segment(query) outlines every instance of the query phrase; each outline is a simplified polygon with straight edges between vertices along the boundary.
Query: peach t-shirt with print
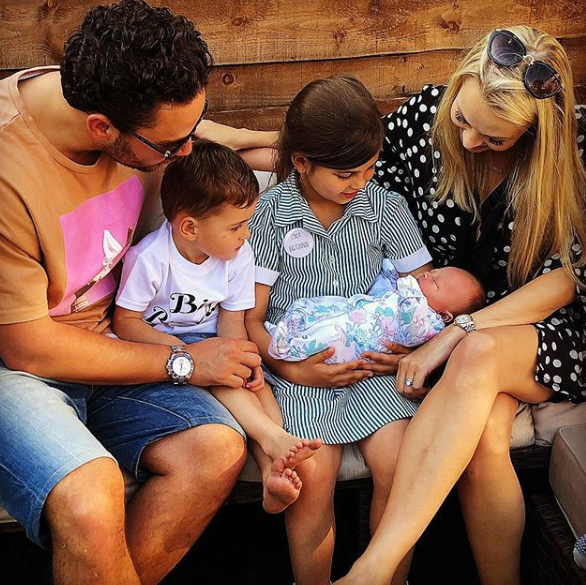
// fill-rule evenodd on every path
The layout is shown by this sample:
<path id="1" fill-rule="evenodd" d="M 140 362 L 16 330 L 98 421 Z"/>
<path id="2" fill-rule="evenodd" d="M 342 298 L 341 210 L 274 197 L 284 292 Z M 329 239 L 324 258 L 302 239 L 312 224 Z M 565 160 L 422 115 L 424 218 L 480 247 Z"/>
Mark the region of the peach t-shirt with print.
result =
<path id="1" fill-rule="evenodd" d="M 132 242 L 142 210 L 153 208 L 159 182 L 156 177 L 122 166 L 103 153 L 94 165 L 78 165 L 60 153 L 41 133 L 27 111 L 18 90 L 18 82 L 26 78 L 55 70 L 55 68 L 39 68 L 18 73 L 0 82 L 0 307 L 0 324 L 25 322 L 49 316 L 55 320 L 98 331 L 106 330 L 110 321 L 108 315 L 117 284 L 114 269 Z"/>

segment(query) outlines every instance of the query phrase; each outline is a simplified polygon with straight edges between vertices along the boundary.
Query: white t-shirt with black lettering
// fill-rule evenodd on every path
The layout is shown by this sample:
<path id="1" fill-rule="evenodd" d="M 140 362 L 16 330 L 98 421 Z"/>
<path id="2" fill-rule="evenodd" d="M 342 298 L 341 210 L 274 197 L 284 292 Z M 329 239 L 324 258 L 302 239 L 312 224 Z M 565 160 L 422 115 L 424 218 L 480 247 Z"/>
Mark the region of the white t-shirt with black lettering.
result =
<path id="1" fill-rule="evenodd" d="M 175 335 L 187 333 L 217 333 L 218 306 L 231 311 L 245 310 L 254 307 L 254 255 L 248 241 L 242 246 L 235 258 L 225 261 L 210 257 L 201 264 L 194 264 L 180 254 L 173 240 L 170 225 L 166 220 L 158 230 L 148 235 L 125 254 L 121 282 L 116 301 L 117 305 L 126 309 L 143 313 L 143 320 L 160 331 Z"/>

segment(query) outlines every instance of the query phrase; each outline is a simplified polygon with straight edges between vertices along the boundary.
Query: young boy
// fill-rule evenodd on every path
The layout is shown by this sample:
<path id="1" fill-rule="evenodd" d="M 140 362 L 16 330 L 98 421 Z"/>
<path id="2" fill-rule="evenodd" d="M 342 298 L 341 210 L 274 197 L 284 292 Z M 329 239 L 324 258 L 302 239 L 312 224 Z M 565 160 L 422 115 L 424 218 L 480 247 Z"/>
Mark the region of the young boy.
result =
<path id="1" fill-rule="evenodd" d="M 252 171 L 241 158 L 228 148 L 209 142 L 194 143 L 191 155 L 171 164 L 164 175 L 161 188 L 162 206 L 166 220 L 161 227 L 129 250 L 125 258 L 114 318 L 114 331 L 120 338 L 132 341 L 170 345 L 179 355 L 183 344 L 196 342 L 211 336 L 247 339 L 244 323 L 244 310 L 254 307 L 254 256 L 247 239 L 249 235 L 248 222 L 254 211 L 258 197 L 258 183 Z M 253 441 L 251 450 L 261 470 L 264 485 L 263 506 L 270 513 L 280 512 L 298 498 L 301 482 L 293 468 L 311 455 L 322 445 L 320 440 L 302 440 L 284 431 L 279 410 L 269 387 L 264 382 L 262 371 L 258 366 L 250 380 L 241 379 L 241 388 L 215 387 L 210 390 L 234 415 Z"/>

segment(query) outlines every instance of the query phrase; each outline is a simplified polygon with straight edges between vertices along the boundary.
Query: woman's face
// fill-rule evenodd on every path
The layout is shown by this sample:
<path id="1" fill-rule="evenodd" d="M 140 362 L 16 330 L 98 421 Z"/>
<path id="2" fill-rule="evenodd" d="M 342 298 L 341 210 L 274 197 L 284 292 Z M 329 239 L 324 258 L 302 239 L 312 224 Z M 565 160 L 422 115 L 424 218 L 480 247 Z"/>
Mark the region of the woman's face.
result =
<path id="1" fill-rule="evenodd" d="M 471 152 L 476 153 L 488 150 L 499 151 L 504 151 L 512 147 L 524 133 L 526 129 L 498 117 L 494 113 L 485 102 L 482 97 L 478 83 L 475 78 L 467 78 L 464 82 L 452 105 L 451 112 L 451 120 L 459 130 L 462 143 L 465 148 Z"/>

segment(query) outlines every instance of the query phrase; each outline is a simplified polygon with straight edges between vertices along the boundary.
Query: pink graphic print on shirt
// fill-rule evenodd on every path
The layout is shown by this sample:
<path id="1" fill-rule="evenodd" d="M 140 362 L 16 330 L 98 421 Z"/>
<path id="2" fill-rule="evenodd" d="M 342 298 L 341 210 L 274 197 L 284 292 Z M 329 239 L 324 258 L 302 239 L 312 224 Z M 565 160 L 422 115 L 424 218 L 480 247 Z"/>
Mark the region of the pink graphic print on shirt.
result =
<path id="1" fill-rule="evenodd" d="M 111 271 L 130 246 L 144 200 L 144 191 L 138 178 L 134 176 L 111 191 L 89 199 L 67 214 L 59 218 L 63 234 L 65 251 L 65 266 L 67 282 L 64 298 L 57 306 L 50 309 L 50 316 L 60 316 L 83 310 L 106 296 L 115 293 L 116 283 Z"/>

